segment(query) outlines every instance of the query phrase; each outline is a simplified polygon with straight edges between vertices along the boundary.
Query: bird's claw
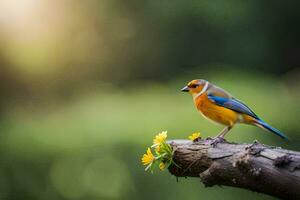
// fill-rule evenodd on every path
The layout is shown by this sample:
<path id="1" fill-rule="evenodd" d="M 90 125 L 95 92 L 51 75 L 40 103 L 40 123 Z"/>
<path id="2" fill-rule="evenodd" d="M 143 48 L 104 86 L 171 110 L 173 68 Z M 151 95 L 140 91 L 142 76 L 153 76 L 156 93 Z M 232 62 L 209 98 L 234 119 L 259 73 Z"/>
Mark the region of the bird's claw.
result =
<path id="1" fill-rule="evenodd" d="M 223 137 L 219 137 L 211 138 L 210 137 L 206 139 L 210 140 L 212 140 L 208 143 L 214 147 L 219 143 L 222 143 L 226 141 Z"/>

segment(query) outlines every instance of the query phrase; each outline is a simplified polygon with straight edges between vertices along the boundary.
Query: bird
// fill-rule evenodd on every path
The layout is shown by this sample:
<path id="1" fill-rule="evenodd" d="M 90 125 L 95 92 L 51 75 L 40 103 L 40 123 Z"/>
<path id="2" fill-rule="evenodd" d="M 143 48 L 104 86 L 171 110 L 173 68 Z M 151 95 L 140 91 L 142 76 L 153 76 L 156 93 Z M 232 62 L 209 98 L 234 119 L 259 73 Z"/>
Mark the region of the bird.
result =
<path id="1" fill-rule="evenodd" d="M 180 90 L 183 92 L 187 92 L 191 94 L 195 105 L 197 109 L 205 118 L 218 123 L 226 127 L 213 139 L 219 138 L 224 140 L 225 135 L 237 124 L 241 123 L 255 126 L 271 132 L 275 134 L 284 139 L 288 140 L 288 138 L 285 134 L 269 125 L 260 118 L 245 104 L 241 101 L 232 96 L 230 93 L 206 80 L 202 79 L 196 79 L 191 81 L 185 86 Z"/>

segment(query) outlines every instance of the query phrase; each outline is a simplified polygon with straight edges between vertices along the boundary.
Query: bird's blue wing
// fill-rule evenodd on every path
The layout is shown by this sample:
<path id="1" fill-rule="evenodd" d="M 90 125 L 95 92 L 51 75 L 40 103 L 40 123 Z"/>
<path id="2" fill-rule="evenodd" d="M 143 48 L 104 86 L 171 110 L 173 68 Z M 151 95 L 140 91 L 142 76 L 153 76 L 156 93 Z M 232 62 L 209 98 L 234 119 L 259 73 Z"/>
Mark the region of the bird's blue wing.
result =
<path id="1" fill-rule="evenodd" d="M 258 119 L 260 118 L 247 106 L 243 103 L 236 99 L 232 98 L 226 98 L 212 95 L 208 95 L 208 98 L 213 102 L 218 105 L 235 111 L 241 113 L 246 114 L 253 117 L 253 118 Z"/>

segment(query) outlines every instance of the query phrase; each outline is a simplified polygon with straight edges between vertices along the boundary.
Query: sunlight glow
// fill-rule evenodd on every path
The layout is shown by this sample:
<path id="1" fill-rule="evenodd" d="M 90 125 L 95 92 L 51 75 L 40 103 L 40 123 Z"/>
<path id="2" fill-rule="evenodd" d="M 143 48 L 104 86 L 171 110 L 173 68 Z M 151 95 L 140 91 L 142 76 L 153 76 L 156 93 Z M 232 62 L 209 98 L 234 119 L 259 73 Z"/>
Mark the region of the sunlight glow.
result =
<path id="1" fill-rule="evenodd" d="M 0 24 L 3 25 L 8 26 L 12 26 L 23 25 L 28 22 L 34 18 L 42 1 L 36 0 L 1 0 L 0 5 Z"/>

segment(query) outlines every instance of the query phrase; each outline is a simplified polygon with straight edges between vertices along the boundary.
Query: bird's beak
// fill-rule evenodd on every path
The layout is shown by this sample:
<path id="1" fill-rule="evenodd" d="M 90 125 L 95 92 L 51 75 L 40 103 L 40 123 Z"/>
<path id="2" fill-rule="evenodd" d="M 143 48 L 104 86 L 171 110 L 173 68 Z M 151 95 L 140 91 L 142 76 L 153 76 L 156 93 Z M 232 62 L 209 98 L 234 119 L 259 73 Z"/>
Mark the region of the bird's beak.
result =
<path id="1" fill-rule="evenodd" d="M 184 92 L 189 92 L 189 88 L 186 86 L 182 88 L 181 91 Z"/>

